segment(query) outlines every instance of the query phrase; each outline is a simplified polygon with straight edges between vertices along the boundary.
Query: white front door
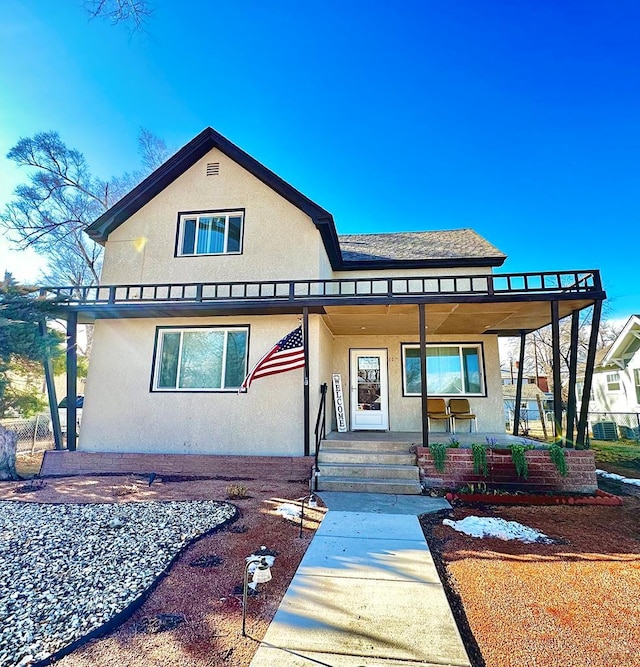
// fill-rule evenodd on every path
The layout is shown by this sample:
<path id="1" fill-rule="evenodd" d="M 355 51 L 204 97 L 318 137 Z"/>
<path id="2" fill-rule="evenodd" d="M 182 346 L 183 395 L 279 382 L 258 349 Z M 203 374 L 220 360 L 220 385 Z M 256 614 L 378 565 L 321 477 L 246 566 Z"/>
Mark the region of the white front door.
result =
<path id="1" fill-rule="evenodd" d="M 389 430 L 388 399 L 387 349 L 360 349 L 350 351 L 350 384 L 351 430 Z"/>

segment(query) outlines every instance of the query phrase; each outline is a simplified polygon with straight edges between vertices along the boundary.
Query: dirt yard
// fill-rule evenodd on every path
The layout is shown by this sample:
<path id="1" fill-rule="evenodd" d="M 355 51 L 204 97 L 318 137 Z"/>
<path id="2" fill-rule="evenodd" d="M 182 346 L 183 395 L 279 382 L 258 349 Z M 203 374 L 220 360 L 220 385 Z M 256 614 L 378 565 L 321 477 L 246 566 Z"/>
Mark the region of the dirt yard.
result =
<path id="1" fill-rule="evenodd" d="M 299 483 L 232 482 L 220 480 L 181 481 L 157 480 L 149 487 L 147 479 L 129 477 L 89 477 L 46 480 L 46 486 L 39 491 L 21 494 L 13 492 L 20 483 L 0 483 L 0 499 L 41 502 L 136 502 L 154 500 L 226 500 L 230 485 L 245 484 L 248 498 L 230 500 L 241 512 L 237 521 L 220 532 L 202 538 L 184 552 L 137 612 L 127 622 L 105 637 L 92 641 L 56 663 L 62 667 L 206 667 L 212 666 L 247 667 L 324 513 L 323 509 L 306 509 L 303 537 L 299 538 L 299 525 L 285 519 L 275 511 L 283 503 L 296 504 L 307 492 L 306 484 Z M 273 581 L 260 586 L 257 597 L 250 597 L 247 609 L 247 638 L 241 637 L 242 593 L 244 558 L 263 545 L 278 552 L 272 572 Z M 158 614 L 170 614 L 186 619 L 173 629 L 157 633 L 143 632 L 144 624 L 152 625 Z M 191 565 L 200 558 L 209 566 Z"/>
<path id="2" fill-rule="evenodd" d="M 470 515 L 501 517 L 537 529 L 555 540 L 555 544 L 531 544 L 465 536 L 442 524 L 443 514 L 423 517 L 423 525 L 458 618 L 474 667 L 640 667 L 640 498 L 627 497 L 622 507 L 501 507 L 497 506 L 455 507 L 447 516 L 458 520 Z M 244 482 L 217 480 L 186 481 L 156 480 L 150 487 L 147 480 L 134 477 L 82 477 L 47 481 L 43 490 L 25 494 L 14 494 L 16 483 L 0 483 L 0 499 L 43 502 L 136 502 L 150 500 L 226 500 L 231 484 L 246 484 L 248 498 L 232 501 L 242 513 L 233 525 L 195 543 L 185 552 L 133 617 L 107 636 L 93 641 L 60 661 L 61 667 L 172 667 L 247 667 L 325 511 L 311 509 L 302 539 L 298 537 L 298 527 L 275 512 L 281 502 L 297 502 L 307 493 L 305 484 Z M 248 604 L 248 631 L 251 638 L 241 638 L 241 584 L 245 557 L 262 545 L 279 551 L 272 578 Z M 175 628 L 156 634 L 145 632 L 140 623 L 152 622 L 158 614 L 173 614 L 186 619 Z M 190 565 L 202 558 L 209 560 L 209 568 Z"/>
<path id="3" fill-rule="evenodd" d="M 520 667 L 527 665 L 538 667 L 634 667 L 640 664 L 640 498 L 625 498 L 625 505 L 618 507 L 456 507 L 449 516 L 457 521 L 467 516 L 496 516 L 534 528 L 557 540 L 555 544 L 529 544 L 492 538 L 473 538 L 442 525 L 443 515 L 422 518 L 432 551 L 440 557 L 440 575 L 448 579 L 455 609 L 462 618 L 459 622 L 475 667 Z"/>

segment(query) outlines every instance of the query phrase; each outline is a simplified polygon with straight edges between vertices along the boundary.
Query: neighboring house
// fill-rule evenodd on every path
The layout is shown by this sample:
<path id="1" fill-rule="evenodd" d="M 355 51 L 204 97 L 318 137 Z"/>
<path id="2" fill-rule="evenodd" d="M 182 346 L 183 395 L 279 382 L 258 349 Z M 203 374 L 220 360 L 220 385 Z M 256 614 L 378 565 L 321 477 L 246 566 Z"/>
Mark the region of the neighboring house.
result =
<path id="1" fill-rule="evenodd" d="M 610 346 L 598 352 L 593 378 L 593 384 L 590 405 L 590 411 L 597 412 L 640 413 L 640 315 L 632 315 L 621 332 Z"/>
<path id="2" fill-rule="evenodd" d="M 331 385 L 333 373 L 342 376 L 348 430 L 419 432 L 427 443 L 426 396 L 468 398 L 481 432 L 505 432 L 498 336 L 520 336 L 592 306 L 598 311 L 605 296 L 597 270 L 493 275 L 507 257 L 471 229 L 395 233 L 396 220 L 386 212 L 380 213 L 394 225 L 385 234 L 338 235 L 331 215 L 211 128 L 201 133 L 88 228 L 89 236 L 106 247 L 100 288 L 49 288 L 49 293 L 73 298 L 63 311 L 68 321 L 70 379 L 73 383 L 73 347 L 78 322 L 95 322 L 92 356 L 86 387 L 80 449 L 86 451 L 187 453 L 301 456 L 315 453 L 313 431 L 319 412 L 322 384 Z M 301 324 L 306 339 L 306 368 L 255 380 L 246 394 L 237 391 L 246 373 L 277 341 Z M 324 418 L 329 431 L 337 427 L 330 389 Z M 415 218 L 428 220 L 428 211 L 413 211 Z M 75 434 L 69 432 L 69 449 L 75 448 Z"/>
<path id="3" fill-rule="evenodd" d="M 549 400 L 549 396 L 542 391 L 539 387 L 531 383 L 527 383 L 522 386 L 520 401 L 520 407 L 521 419 L 526 425 L 530 421 L 541 421 L 541 418 L 548 419 L 552 410 L 552 401 Z M 516 402 L 516 392 L 517 388 L 515 384 L 507 384 L 502 387 L 504 400 L 506 423 L 511 424 L 514 418 Z"/>
<path id="4" fill-rule="evenodd" d="M 543 393 L 549 390 L 547 377 L 543 375 L 525 374 L 522 379 L 522 386 L 532 384 L 538 386 Z M 515 385 L 518 377 L 518 368 L 516 362 L 516 366 L 508 369 L 504 368 L 501 368 L 502 385 Z"/>

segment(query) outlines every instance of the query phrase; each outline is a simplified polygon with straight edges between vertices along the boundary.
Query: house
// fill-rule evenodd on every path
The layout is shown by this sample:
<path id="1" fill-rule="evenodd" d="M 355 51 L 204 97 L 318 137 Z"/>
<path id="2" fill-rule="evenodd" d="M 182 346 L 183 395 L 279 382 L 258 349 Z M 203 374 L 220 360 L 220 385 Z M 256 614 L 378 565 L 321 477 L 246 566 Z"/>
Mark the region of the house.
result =
<path id="1" fill-rule="evenodd" d="M 494 274 L 507 257 L 471 229 L 338 235 L 332 215 L 211 128 L 204 130 L 87 229 L 89 236 L 106 247 L 100 287 L 51 287 L 42 293 L 69 298 L 61 313 L 67 319 L 69 382 L 74 383 L 74 344 L 78 322 L 95 322 L 92 356 L 86 386 L 83 419 L 77 447 L 83 452 L 130 452 L 298 457 L 315 455 L 318 444 L 314 429 L 335 431 L 338 423 L 330 389 L 324 402 L 321 388 L 339 374 L 348 431 L 418 434 L 411 438 L 427 445 L 430 436 L 426 416 L 426 396 L 467 398 L 481 433 L 505 432 L 498 336 L 516 336 L 524 340 L 528 333 L 593 306 L 596 328 L 604 293 L 598 271 L 531 272 L 520 274 Z M 304 368 L 255 380 L 246 393 L 238 391 L 245 375 L 274 344 L 300 325 L 306 342 Z M 580 441 L 587 415 L 582 415 L 577 434 L 564 434 L 569 441 Z M 76 433 L 69 432 L 68 449 L 76 449 Z"/>
<path id="2" fill-rule="evenodd" d="M 598 351 L 596 357 L 589 406 L 590 419 L 592 427 L 599 423 L 616 423 L 621 436 L 638 438 L 640 433 L 640 315 L 632 315 L 620 333 L 611 345 Z M 598 431 L 609 432 L 615 436 L 615 427 L 605 426 L 594 430 L 594 436 L 598 436 Z"/>
<path id="3" fill-rule="evenodd" d="M 552 420 L 552 402 L 549 398 L 535 383 L 524 383 L 520 391 L 520 430 L 523 435 L 543 435 L 547 426 L 547 420 L 551 428 Z M 505 422 L 508 429 L 513 424 L 515 412 L 517 393 L 517 386 L 513 384 L 507 384 L 502 386 L 505 412 Z"/>

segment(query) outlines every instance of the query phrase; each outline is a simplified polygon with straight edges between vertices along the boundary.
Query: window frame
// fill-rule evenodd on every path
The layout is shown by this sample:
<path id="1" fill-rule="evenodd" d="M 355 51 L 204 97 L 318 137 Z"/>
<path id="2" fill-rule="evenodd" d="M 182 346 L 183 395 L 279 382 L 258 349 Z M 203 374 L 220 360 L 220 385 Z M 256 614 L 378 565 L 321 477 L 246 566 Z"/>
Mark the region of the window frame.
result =
<path id="1" fill-rule="evenodd" d="M 156 326 L 149 393 L 237 393 L 240 387 L 208 388 L 182 388 L 178 386 L 172 387 L 158 387 L 162 367 L 161 363 L 162 347 L 162 339 L 165 332 L 174 333 L 195 332 L 200 331 L 207 332 L 223 330 L 226 334 L 224 343 L 223 364 L 226 371 L 226 353 L 228 336 L 228 332 L 241 331 L 246 332 L 246 347 L 243 374 L 243 380 L 248 371 L 250 336 L 250 325 L 239 324 L 241 325 L 186 325 Z M 182 354 L 183 340 L 181 336 L 178 360 L 178 374 L 176 378 L 176 385 L 179 385 L 179 376 L 180 362 Z"/>
<path id="2" fill-rule="evenodd" d="M 440 393 L 428 394 L 429 396 L 446 397 L 487 397 L 487 387 L 484 352 L 484 344 L 481 342 L 448 342 L 430 343 L 426 344 L 426 349 L 432 348 L 453 347 L 457 347 L 459 356 L 462 362 L 462 348 L 472 348 L 477 350 L 478 356 L 481 392 Z M 406 355 L 406 349 L 420 349 L 420 343 L 404 342 L 401 345 L 401 354 L 402 392 L 402 397 L 420 397 L 421 393 L 407 392 Z M 464 375 L 462 377 L 464 383 Z"/>
<path id="3" fill-rule="evenodd" d="M 200 210 L 178 212 L 176 238 L 174 252 L 175 258 L 184 258 L 239 255 L 243 254 L 244 242 L 244 233 L 246 208 L 232 208 L 230 209 Z M 198 227 L 198 218 L 210 216 L 213 217 L 226 215 L 224 242 L 224 246 L 228 248 L 229 222 L 229 217 L 240 215 L 239 251 L 227 251 L 208 253 L 200 253 L 195 251 L 197 247 Z M 184 240 L 185 219 L 196 218 L 196 234 L 194 238 L 194 253 L 183 253 Z"/>
<path id="4" fill-rule="evenodd" d="M 619 371 L 613 371 L 606 374 L 606 378 L 607 392 L 610 393 L 619 393 L 621 390 L 621 386 L 620 375 Z M 611 384 L 612 385 L 617 385 L 617 388 L 612 388 Z"/>
<path id="5" fill-rule="evenodd" d="M 636 403 L 640 405 L 640 368 L 633 368 L 633 374 L 634 384 L 636 395 Z"/>

